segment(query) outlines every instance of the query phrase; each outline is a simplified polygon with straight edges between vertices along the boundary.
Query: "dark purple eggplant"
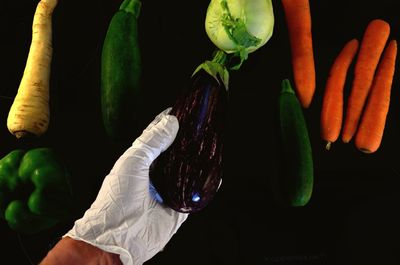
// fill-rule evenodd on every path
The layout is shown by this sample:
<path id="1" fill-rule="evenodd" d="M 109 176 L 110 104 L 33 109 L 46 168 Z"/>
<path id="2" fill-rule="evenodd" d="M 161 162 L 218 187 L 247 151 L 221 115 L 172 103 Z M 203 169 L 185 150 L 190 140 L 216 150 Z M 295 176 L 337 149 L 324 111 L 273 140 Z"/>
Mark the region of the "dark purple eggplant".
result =
<path id="1" fill-rule="evenodd" d="M 227 105 L 228 101 L 227 82 L 227 72 L 223 66 L 215 62 L 208 62 L 199 67 L 191 79 L 191 84 L 178 98 L 171 110 L 170 114 L 176 116 L 179 122 L 179 129 L 173 144 L 153 162 L 150 168 L 150 179 L 161 201 L 166 205 L 177 211 L 187 213 L 197 212 L 205 207 L 214 197 L 222 181 L 223 165 L 223 155 L 224 137 L 227 118 Z"/>

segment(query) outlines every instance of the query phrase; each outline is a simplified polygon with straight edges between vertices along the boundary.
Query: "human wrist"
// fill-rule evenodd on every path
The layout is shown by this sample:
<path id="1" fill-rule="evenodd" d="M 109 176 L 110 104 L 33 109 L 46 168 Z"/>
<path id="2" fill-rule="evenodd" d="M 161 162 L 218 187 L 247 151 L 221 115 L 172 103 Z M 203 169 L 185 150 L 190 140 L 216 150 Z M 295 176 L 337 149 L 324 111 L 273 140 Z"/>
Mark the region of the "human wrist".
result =
<path id="1" fill-rule="evenodd" d="M 64 237 L 50 250 L 40 265 L 51 265 L 55 264 L 60 265 L 81 264 L 94 265 L 122 265 L 119 255 L 112 253 L 107 252 L 85 242 L 79 240 L 75 240 L 69 237 Z"/>

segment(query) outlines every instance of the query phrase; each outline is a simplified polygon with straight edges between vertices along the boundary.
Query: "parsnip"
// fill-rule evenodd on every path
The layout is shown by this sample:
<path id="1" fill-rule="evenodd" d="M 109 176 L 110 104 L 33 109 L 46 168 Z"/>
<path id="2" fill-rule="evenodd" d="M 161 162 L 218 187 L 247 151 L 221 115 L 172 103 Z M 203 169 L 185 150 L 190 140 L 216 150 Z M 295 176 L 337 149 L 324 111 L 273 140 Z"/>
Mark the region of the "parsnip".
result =
<path id="1" fill-rule="evenodd" d="M 24 137 L 30 135 L 40 136 L 47 131 L 50 119 L 49 92 L 50 75 L 52 55 L 52 13 L 59 0 L 41 0 L 38 4 L 34 16 L 32 26 L 32 39 L 24 72 L 16 96 L 8 114 L 7 125 L 10 132 L 18 138 Z"/>

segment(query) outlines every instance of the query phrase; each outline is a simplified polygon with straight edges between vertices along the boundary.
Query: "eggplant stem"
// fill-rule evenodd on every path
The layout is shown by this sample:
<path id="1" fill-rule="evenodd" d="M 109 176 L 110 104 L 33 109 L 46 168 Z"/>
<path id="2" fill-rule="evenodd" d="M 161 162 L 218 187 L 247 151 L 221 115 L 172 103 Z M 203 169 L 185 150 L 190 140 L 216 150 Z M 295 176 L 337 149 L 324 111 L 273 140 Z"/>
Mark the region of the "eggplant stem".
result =
<path id="1" fill-rule="evenodd" d="M 216 50 L 213 56 L 212 62 L 218 63 L 219 64 L 225 67 L 228 60 L 227 55 L 224 51 L 220 50 Z"/>

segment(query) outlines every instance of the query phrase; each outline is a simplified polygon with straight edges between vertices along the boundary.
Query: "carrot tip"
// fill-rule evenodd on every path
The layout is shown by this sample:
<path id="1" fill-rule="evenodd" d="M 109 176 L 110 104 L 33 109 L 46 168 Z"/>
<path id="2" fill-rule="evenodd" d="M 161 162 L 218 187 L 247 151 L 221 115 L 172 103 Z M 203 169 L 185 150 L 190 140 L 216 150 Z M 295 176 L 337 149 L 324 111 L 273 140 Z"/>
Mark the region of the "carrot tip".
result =
<path id="1" fill-rule="evenodd" d="M 333 143 L 328 141 L 326 144 L 325 148 L 327 148 L 325 149 L 329 151 L 331 147 L 332 144 Z"/>
<path id="2" fill-rule="evenodd" d="M 374 152 L 369 149 L 363 148 L 357 148 L 362 152 L 368 154 L 370 154 Z"/>
<path id="3" fill-rule="evenodd" d="M 351 140 L 347 139 L 342 138 L 342 142 L 345 143 L 349 143 L 350 141 Z"/>

